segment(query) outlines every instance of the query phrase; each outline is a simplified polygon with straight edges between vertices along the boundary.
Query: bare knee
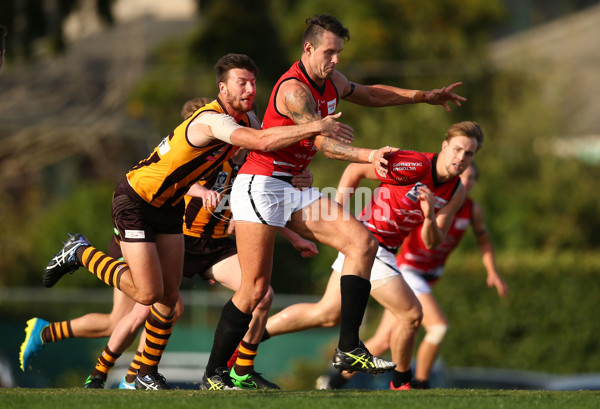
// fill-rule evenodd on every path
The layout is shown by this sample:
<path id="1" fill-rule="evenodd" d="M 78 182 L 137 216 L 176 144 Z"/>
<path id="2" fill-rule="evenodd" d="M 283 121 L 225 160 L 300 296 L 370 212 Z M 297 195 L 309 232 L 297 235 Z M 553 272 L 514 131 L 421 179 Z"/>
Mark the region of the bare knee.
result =
<path id="1" fill-rule="evenodd" d="M 161 299 L 163 295 L 163 293 L 162 292 L 154 291 L 147 291 L 145 292 L 139 292 L 133 297 L 135 301 L 141 304 L 146 305 L 151 305 L 155 303 Z"/>
<path id="2" fill-rule="evenodd" d="M 396 316 L 399 323 L 401 325 L 405 328 L 415 332 L 415 334 L 418 330 L 420 328 L 423 316 L 422 309 L 420 304 L 415 304 L 409 309 L 405 311 L 401 314 Z"/>
<path id="3" fill-rule="evenodd" d="M 415 328 L 416 331 L 420 328 L 423 317 L 423 313 L 422 308 L 420 303 L 417 303 L 417 304 L 413 306 L 409 312 L 409 316 L 411 324 L 411 327 Z"/>
<path id="4" fill-rule="evenodd" d="M 250 294 L 250 302 L 253 312 L 262 301 L 267 294 L 269 292 L 270 286 L 266 280 L 257 280 Z M 271 301 L 272 303 L 272 296 Z"/>
<path id="5" fill-rule="evenodd" d="M 321 306 L 316 312 L 320 318 L 321 327 L 325 327 L 327 328 L 336 326 L 340 323 L 341 317 L 341 306 L 336 307 L 331 305 Z"/>
<path id="6" fill-rule="evenodd" d="M 352 237 L 348 237 L 347 242 L 342 252 L 347 257 L 350 255 L 362 255 L 373 260 L 377 253 L 379 245 L 375 237 L 365 228 L 361 230 Z"/>

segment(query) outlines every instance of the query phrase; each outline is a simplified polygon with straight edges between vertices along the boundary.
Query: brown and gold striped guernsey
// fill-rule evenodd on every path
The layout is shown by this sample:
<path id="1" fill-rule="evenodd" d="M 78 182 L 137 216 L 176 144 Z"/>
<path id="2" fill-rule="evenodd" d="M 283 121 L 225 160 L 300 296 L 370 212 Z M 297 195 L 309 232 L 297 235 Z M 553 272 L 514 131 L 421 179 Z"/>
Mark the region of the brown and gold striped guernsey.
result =
<path id="1" fill-rule="evenodd" d="M 131 186 L 145 201 L 156 207 L 173 206 L 181 200 L 191 185 L 202 178 L 207 178 L 237 151 L 237 147 L 217 139 L 205 146 L 201 147 L 191 146 L 187 136 L 190 123 L 203 112 L 212 111 L 226 114 L 226 111 L 218 99 L 199 109 L 192 115 L 184 121 L 167 137 L 159 144 L 148 158 L 138 163 L 126 176 Z M 245 113 L 244 118 L 239 124 L 246 126 L 250 123 Z"/>
<path id="2" fill-rule="evenodd" d="M 232 215 L 228 198 L 233 180 L 237 176 L 240 166 L 236 164 L 230 159 L 222 164 L 222 166 L 213 173 L 210 178 L 199 182 L 209 189 L 220 192 L 225 196 L 216 208 L 209 209 L 203 208 L 203 199 L 185 195 L 186 208 L 184 217 L 183 230 L 184 235 L 199 237 L 223 238 L 229 236 L 227 232 Z"/>

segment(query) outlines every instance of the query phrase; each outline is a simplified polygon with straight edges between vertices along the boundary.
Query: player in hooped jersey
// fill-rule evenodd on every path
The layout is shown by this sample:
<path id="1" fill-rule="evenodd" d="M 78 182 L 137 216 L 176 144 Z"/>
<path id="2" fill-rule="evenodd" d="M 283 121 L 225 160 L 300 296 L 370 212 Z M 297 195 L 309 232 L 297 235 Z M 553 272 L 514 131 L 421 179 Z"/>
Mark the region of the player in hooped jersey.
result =
<path id="1" fill-rule="evenodd" d="M 229 236 L 231 213 L 228 206 L 218 206 L 224 193 L 228 192 L 246 156 L 247 150 L 241 149 L 230 159 L 222 163 L 209 177 L 192 186 L 184 198 L 186 207 L 183 223 L 183 230 L 185 242 L 184 269 L 183 275 L 191 279 L 196 275 L 233 289 L 238 285 L 241 274 L 234 241 Z M 109 372 L 115 364 L 115 360 L 133 341 L 148 315 L 149 307 L 137 303 L 114 287 L 113 308 L 110 314 L 92 313 L 66 321 L 49 322 L 37 317 L 28 320 L 25 339 L 21 347 L 19 357 L 23 371 L 31 367 L 32 357 L 41 351 L 46 344 L 73 338 L 95 338 L 110 337 L 92 372 L 84 384 L 84 388 L 104 388 Z M 269 291 L 254 312 L 255 317 L 240 347 L 240 362 L 232 362 L 245 382 L 239 387 L 257 389 L 278 387 L 254 371 L 254 361 L 272 300 L 273 292 Z M 145 331 L 126 375 L 119 384 L 119 389 L 135 389 L 134 383 L 141 361 L 145 340 Z M 286 230 L 282 232 L 304 257 L 314 257 L 318 252 L 315 244 Z M 184 104 L 181 114 L 184 120 L 207 104 L 213 103 L 211 99 L 206 97 L 189 100 Z M 296 177 L 292 182 L 297 186 L 310 186 L 312 177 L 309 171 Z M 109 255 L 117 259 L 123 257 L 117 241 L 113 236 L 109 248 Z M 175 320 L 183 313 L 183 303 L 181 297 L 175 310 Z M 35 333 L 34 328 L 42 329 Z"/>
<path id="2" fill-rule="evenodd" d="M 339 342 L 334 354 L 334 366 L 341 370 L 354 370 L 376 373 L 392 369 L 394 364 L 372 356 L 359 339 L 358 334 L 370 292 L 369 274 L 377 249 L 377 242 L 365 227 L 335 203 L 321 196 L 316 189 L 298 191 L 289 186 L 289 178 L 307 166 L 318 149 L 329 158 L 362 163 L 388 163 L 378 158 L 393 149 L 374 150 L 357 148 L 321 138 L 317 136 L 266 155 L 252 151 L 234 184 L 231 197 L 233 213 L 239 235 L 237 243 L 242 272 L 242 285 L 222 312 L 206 372 L 209 377 L 228 360 L 244 332 L 251 313 L 268 288 L 272 267 L 273 240 L 276 226 L 285 226 L 308 238 L 315 239 L 344 253 L 350 260 L 342 273 L 341 286 L 342 309 Z M 348 81 L 336 68 L 344 40 L 349 38 L 349 32 L 334 16 L 320 15 L 307 20 L 307 28 L 304 34 L 301 58 L 275 85 L 263 119 L 263 128 L 274 126 L 310 123 L 336 110 L 340 99 L 367 106 L 389 106 L 420 102 L 442 105 L 449 110 L 448 101 L 459 104 L 465 99 L 451 92 L 460 82 L 442 89 L 425 92 L 382 85 L 365 86 Z M 335 219 L 326 219 L 319 215 L 322 208 L 334 209 Z"/>
<path id="3" fill-rule="evenodd" d="M 105 283 L 118 288 L 139 303 L 152 306 L 146 324 L 147 339 L 135 384 L 138 389 L 168 389 L 164 377 L 158 373 L 158 364 L 171 335 L 175 308 L 178 299 L 183 267 L 184 241 L 182 230 L 184 206 L 183 198 L 190 187 L 199 180 L 207 177 L 234 154 L 238 146 L 250 149 L 276 150 L 301 140 L 319 135 L 349 141 L 353 139 L 351 127 L 336 121 L 340 114 L 327 117 L 322 120 L 293 127 L 278 127 L 261 130 L 255 117 L 247 113 L 253 109 L 258 69 L 250 57 L 240 54 L 227 54 L 216 63 L 218 92 L 217 99 L 188 118 L 160 143 L 150 156 L 128 172 L 117 187 L 113 196 L 113 223 L 119 234 L 124 261 L 113 258 L 94 248 L 82 234 L 71 234 L 62 248 L 47 265 L 44 275 L 44 286 L 51 287 L 64 275 L 84 266 Z"/>
<path id="4" fill-rule="evenodd" d="M 470 163 L 483 141 L 483 132 L 476 122 L 461 122 L 451 126 L 447 131 L 440 153 L 425 153 L 431 161 L 431 173 L 414 185 L 402 186 L 382 183 L 374 192 L 371 200 L 358 217 L 378 241 L 378 249 L 370 274 L 371 296 L 394 315 L 395 324 L 388 338 L 393 360 L 396 365 L 390 389 L 411 389 L 412 374 L 410 366 L 416 336 L 422 317 L 421 306 L 415 295 L 403 278 L 396 265 L 395 254 L 408 234 L 416 228 L 422 225 L 421 238 L 428 248 L 435 248 L 442 243 L 454 216 L 464 201 L 465 190 L 458 176 Z M 348 257 L 341 251 L 332 266 L 333 271 L 323 298 L 317 303 L 292 305 L 269 318 L 266 330 L 269 337 L 315 327 L 326 327 L 337 325 L 340 319 L 340 273 L 348 266 Z M 340 180 L 336 199 L 340 203 L 346 203 L 363 178 L 378 180 L 373 168 L 360 164 L 349 164 Z M 367 340 L 367 349 L 372 347 Z"/>

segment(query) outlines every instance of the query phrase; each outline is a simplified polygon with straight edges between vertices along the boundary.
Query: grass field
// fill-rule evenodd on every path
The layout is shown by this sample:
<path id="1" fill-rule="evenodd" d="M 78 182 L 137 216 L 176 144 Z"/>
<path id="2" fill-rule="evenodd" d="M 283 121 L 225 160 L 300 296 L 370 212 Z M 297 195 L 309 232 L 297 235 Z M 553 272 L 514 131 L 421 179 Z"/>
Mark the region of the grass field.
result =
<path id="1" fill-rule="evenodd" d="M 195 409 L 202 408 L 237 409 L 295 409 L 304 408 L 327 409 L 370 408 L 391 408 L 430 409 L 434 408 L 453 409 L 479 409 L 518 408 L 563 409 L 567 408 L 588 409 L 600 407 L 600 391 L 552 391 L 435 389 L 423 391 L 383 391 L 361 390 L 314 391 L 213 392 L 190 390 L 155 391 L 98 390 L 86 390 L 81 388 L 35 389 L 15 388 L 11 389 L 0 389 L 0 409 L 73 408 L 96 409 Z"/>

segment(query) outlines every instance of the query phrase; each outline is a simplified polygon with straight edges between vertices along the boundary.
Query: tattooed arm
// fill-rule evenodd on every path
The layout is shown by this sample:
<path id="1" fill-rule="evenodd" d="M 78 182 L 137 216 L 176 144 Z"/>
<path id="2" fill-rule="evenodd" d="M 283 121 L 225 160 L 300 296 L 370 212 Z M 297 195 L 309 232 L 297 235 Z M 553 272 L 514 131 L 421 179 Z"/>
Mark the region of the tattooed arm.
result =
<path id="1" fill-rule="evenodd" d="M 277 104 L 280 110 L 284 113 L 297 124 L 302 124 L 322 119 L 317 112 L 316 105 L 313 97 L 308 88 L 305 84 L 299 81 L 287 81 L 280 89 L 277 96 Z M 354 147 L 347 144 L 322 135 L 317 135 L 311 139 L 316 147 L 323 152 L 327 158 L 362 163 L 374 163 L 377 169 L 385 175 L 387 162 L 383 155 L 397 149 L 388 147 L 375 150 L 366 148 Z"/>

